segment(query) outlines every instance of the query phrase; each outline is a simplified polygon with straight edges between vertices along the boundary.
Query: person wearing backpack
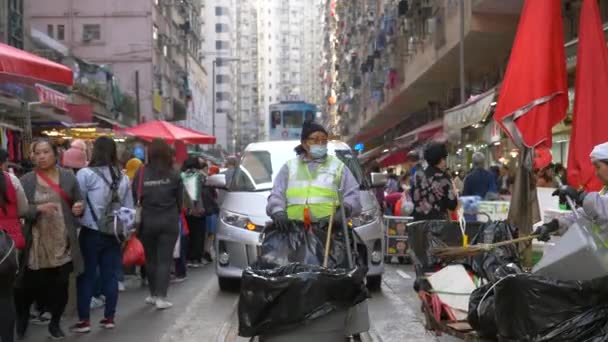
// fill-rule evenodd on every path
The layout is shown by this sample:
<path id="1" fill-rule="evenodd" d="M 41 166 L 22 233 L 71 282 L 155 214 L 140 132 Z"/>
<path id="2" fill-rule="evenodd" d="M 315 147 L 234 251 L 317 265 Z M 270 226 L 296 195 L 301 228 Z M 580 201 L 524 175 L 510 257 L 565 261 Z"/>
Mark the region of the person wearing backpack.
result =
<path id="1" fill-rule="evenodd" d="M 22 177 L 21 182 L 29 204 L 28 212 L 25 216 L 25 225 L 23 231 L 26 241 L 26 245 L 20 257 L 20 266 L 15 293 L 15 298 L 17 313 L 17 337 L 23 339 L 29 323 L 31 306 L 34 301 L 44 305 L 50 312 L 52 316 L 48 329 L 51 339 L 63 339 L 65 335 L 60 325 L 68 300 L 69 277 L 72 272 L 79 274 L 84 271 L 77 230 L 79 226 L 78 219 L 83 213 L 84 206 L 77 180 L 73 172 L 57 167 L 58 151 L 49 140 L 40 139 L 31 144 L 36 168 Z"/>
<path id="2" fill-rule="evenodd" d="M 79 171 L 77 177 L 83 197 L 86 202 L 86 208 L 80 221 L 82 226 L 79 236 L 79 240 L 84 261 L 84 271 L 77 279 L 77 301 L 79 322 L 71 327 L 71 331 L 77 333 L 87 333 L 91 331 L 90 316 L 90 306 L 92 297 L 95 291 L 96 279 L 98 269 L 102 282 L 102 291 L 106 299 L 104 317 L 99 323 L 102 328 L 111 329 L 115 327 L 115 317 L 118 298 L 118 275 L 122 262 L 121 244 L 129 234 L 128 225 L 118 215 L 124 208 L 133 209 L 134 205 L 130 190 L 130 183 L 128 177 L 122 173 L 118 166 L 116 145 L 113 139 L 106 137 L 100 137 L 94 142 L 92 156 L 89 166 Z"/>
<path id="3" fill-rule="evenodd" d="M 24 217 L 28 210 L 28 202 L 20 182 L 15 176 L 7 172 L 3 171 L 0 177 L 0 342 L 13 342 L 16 318 L 14 292 L 15 281 L 18 268 L 17 251 L 22 250 L 25 246 L 25 240 L 21 231 L 20 217 Z M 0 148 L 0 164 L 4 170 L 9 156 L 6 150 Z"/>

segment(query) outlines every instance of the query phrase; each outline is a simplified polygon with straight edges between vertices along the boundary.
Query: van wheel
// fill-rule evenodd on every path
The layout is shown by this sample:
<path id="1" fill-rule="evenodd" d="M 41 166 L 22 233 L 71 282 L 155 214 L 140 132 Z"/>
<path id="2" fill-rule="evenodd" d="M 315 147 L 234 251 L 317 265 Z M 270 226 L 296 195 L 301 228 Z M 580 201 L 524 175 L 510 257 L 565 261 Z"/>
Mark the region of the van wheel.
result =
<path id="1" fill-rule="evenodd" d="M 238 292 L 240 289 L 240 280 L 238 279 L 228 278 L 222 277 L 218 277 L 218 282 L 220 290 L 224 292 Z"/>
<path id="2" fill-rule="evenodd" d="M 369 291 L 376 292 L 381 289 L 382 281 L 382 276 L 380 275 L 378 276 L 371 276 L 367 277 L 367 280 L 366 285 Z"/>

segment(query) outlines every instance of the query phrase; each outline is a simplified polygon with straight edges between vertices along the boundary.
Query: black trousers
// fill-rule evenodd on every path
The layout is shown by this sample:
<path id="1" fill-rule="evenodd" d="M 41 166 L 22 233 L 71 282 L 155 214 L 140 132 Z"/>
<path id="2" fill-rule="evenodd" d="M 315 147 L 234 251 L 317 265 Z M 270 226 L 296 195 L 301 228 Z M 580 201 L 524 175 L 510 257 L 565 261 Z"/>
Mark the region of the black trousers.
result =
<path id="1" fill-rule="evenodd" d="M 149 288 L 151 296 L 166 298 L 170 281 L 170 276 L 171 266 L 173 262 L 173 253 L 177 239 L 179 235 L 178 217 L 171 224 L 163 225 L 156 225 L 144 224 L 141 234 L 140 239 L 144 247 L 146 260 L 146 276 L 148 280 Z"/>
<path id="2" fill-rule="evenodd" d="M 25 333 L 28 325 L 31 305 L 35 302 L 43 304 L 46 309 L 52 314 L 51 324 L 58 325 L 65 310 L 68 300 L 69 280 L 69 276 L 73 269 L 72 264 L 69 263 L 60 267 L 36 270 L 26 268 L 24 272 L 23 277 L 15 291 L 15 300 L 17 316 L 17 327 L 20 333 Z"/>
<path id="3" fill-rule="evenodd" d="M 16 318 L 15 305 L 14 292 L 12 287 L 7 289 L 0 289 L 0 342 L 14 342 L 14 335 Z"/>
<path id="4" fill-rule="evenodd" d="M 201 262 L 203 257 L 203 253 L 205 236 L 205 218 L 187 215 L 186 219 L 190 232 L 188 239 L 188 248 L 187 257 L 189 261 Z"/>

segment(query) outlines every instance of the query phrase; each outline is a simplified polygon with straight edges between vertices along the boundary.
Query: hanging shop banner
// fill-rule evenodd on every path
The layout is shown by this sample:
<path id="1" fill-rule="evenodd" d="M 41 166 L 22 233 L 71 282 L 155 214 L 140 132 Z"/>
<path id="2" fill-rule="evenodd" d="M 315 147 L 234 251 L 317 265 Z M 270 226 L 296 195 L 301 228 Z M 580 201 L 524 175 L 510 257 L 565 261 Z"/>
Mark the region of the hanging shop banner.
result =
<path id="1" fill-rule="evenodd" d="M 62 110 L 66 112 L 68 111 L 68 97 L 67 95 L 53 89 L 40 84 L 35 84 L 35 90 L 38 96 L 38 101 L 42 103 L 50 105 L 54 107 Z"/>
<path id="2" fill-rule="evenodd" d="M 484 120 L 490 112 L 491 106 L 495 97 L 496 89 L 491 90 L 472 98 L 466 103 L 445 111 L 444 114 L 444 128 L 448 136 L 460 136 L 460 131 L 461 129 L 478 123 Z"/>
<path id="3" fill-rule="evenodd" d="M 501 141 L 501 129 L 499 124 L 495 121 L 491 121 L 485 126 L 484 131 L 484 141 L 490 144 L 496 143 Z"/>

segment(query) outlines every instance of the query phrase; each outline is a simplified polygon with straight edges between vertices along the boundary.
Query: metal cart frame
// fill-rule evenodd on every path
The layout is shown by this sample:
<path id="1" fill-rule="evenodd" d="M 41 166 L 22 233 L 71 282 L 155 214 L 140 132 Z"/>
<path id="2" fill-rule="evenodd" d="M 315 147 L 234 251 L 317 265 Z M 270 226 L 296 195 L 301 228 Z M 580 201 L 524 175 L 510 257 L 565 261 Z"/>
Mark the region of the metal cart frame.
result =
<path id="1" fill-rule="evenodd" d="M 396 216 L 384 215 L 383 219 L 384 221 L 384 226 L 385 252 L 384 256 L 385 262 L 388 264 L 392 262 L 393 257 L 397 257 L 400 263 L 410 262 L 409 241 L 406 228 L 407 224 L 413 221 L 413 217 L 407 216 Z M 401 254 L 395 246 L 400 243 L 404 243 L 407 245 Z M 403 230 L 402 234 L 398 234 L 401 227 Z M 402 224 L 402 227 L 398 225 Z"/>

